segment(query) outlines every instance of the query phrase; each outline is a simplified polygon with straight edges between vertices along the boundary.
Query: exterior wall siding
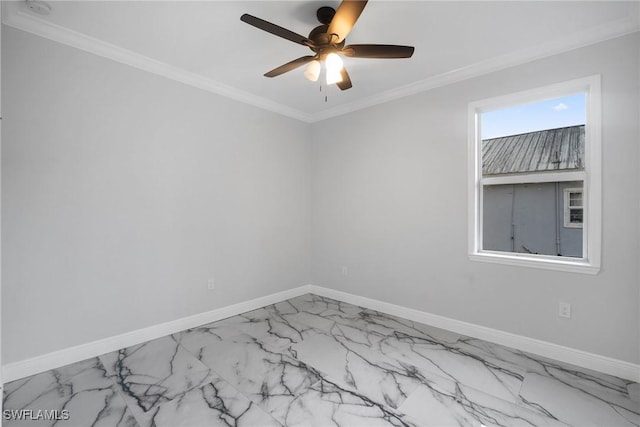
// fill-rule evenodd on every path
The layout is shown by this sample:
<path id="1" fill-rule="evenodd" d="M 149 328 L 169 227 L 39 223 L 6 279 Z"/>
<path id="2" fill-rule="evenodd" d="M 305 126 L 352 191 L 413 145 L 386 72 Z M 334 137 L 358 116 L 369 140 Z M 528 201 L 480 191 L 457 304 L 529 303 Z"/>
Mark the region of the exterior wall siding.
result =
<path id="1" fill-rule="evenodd" d="M 582 187 L 582 181 L 569 182 L 497 185 L 485 186 L 483 194 L 483 249 L 488 250 L 565 256 L 570 257 L 582 257 L 582 228 L 569 228 L 564 226 L 564 189 Z"/>

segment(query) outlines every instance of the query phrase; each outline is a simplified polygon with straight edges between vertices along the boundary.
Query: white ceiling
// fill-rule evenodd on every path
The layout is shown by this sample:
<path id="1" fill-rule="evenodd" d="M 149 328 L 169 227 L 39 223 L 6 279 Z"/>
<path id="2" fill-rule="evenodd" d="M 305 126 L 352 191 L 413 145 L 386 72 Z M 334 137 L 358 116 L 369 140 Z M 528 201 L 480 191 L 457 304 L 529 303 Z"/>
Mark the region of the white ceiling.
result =
<path id="1" fill-rule="evenodd" d="M 388 60 L 344 58 L 344 62 L 351 76 L 354 88 L 341 92 L 334 86 L 320 90 L 320 84 L 307 81 L 302 74 L 302 68 L 272 79 L 263 77 L 264 73 L 288 61 L 312 53 L 307 48 L 279 38 L 241 22 L 239 18 L 245 12 L 305 35 L 316 25 L 315 10 L 324 5 L 338 7 L 337 0 L 314 1 L 211 1 L 199 2 L 177 1 L 51 1 L 52 12 L 46 16 L 36 15 L 28 9 L 24 1 L 4 2 L 3 23 L 236 99 L 306 121 L 314 121 L 462 79 L 640 30 L 640 2 L 536 1 L 489 2 L 481 1 L 370 1 L 347 39 L 347 43 L 373 43 L 413 45 L 416 49 L 412 59 Z"/>

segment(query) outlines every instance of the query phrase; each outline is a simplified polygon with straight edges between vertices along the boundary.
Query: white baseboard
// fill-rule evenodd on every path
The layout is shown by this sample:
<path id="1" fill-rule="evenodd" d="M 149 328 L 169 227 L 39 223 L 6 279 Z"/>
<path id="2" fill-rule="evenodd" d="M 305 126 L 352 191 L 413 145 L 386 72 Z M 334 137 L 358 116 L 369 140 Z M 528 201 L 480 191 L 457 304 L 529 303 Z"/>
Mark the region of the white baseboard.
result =
<path id="1" fill-rule="evenodd" d="M 296 288 L 287 290 L 213 310 L 122 334 L 45 354 L 24 360 L 7 364 L 2 367 L 2 379 L 4 383 L 29 376 L 124 348 L 219 320 L 302 295 L 310 292 L 308 284 Z"/>
<path id="2" fill-rule="evenodd" d="M 563 346 L 548 342 L 506 332 L 457 320 L 389 303 L 319 286 L 311 285 L 308 288 L 310 292 L 320 296 L 331 298 L 378 311 L 465 335 L 499 344 L 538 355 L 636 382 L 640 382 L 640 365 Z"/>
<path id="3" fill-rule="evenodd" d="M 236 315 L 308 293 L 313 293 L 411 320 L 472 337 L 492 342 L 563 362 L 637 382 L 640 382 L 640 365 L 550 343 L 425 312 L 320 286 L 306 285 L 276 293 L 191 316 L 57 351 L 2 366 L 2 380 L 8 382 L 131 346 L 164 336 Z"/>

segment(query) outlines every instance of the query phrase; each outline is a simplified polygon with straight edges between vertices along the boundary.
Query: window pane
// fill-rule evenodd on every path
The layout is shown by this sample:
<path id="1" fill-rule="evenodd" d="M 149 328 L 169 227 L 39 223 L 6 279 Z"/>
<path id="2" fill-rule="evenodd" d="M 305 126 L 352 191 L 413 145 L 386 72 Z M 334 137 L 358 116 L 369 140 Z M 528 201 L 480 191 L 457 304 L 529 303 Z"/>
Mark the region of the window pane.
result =
<path id="1" fill-rule="evenodd" d="M 468 247 L 470 260 L 535 268 L 595 274 L 600 270 L 601 226 L 601 137 L 595 130 L 600 128 L 601 76 L 594 75 L 566 82 L 510 94 L 505 94 L 469 103 L 468 210 Z"/>
<path id="2" fill-rule="evenodd" d="M 482 113 L 481 118 L 482 140 L 486 139 L 532 132 L 544 129 L 551 129 L 586 124 L 586 93 L 580 93 L 573 95 L 556 98 Z"/>
<path id="3" fill-rule="evenodd" d="M 571 209 L 570 212 L 570 222 L 573 223 L 583 223 L 583 209 Z"/>
<path id="4" fill-rule="evenodd" d="M 568 228 L 564 226 L 565 218 L 564 189 L 582 187 L 582 181 L 571 181 L 567 182 L 531 183 L 500 185 L 483 185 L 483 250 L 577 257 L 582 257 L 583 253 L 582 228 Z M 582 225 L 583 217 L 583 209 L 570 209 L 568 221 Z"/>
<path id="5" fill-rule="evenodd" d="M 572 206 L 582 206 L 582 193 L 572 192 L 570 194 L 570 198 L 569 205 Z"/>
<path id="6" fill-rule="evenodd" d="M 586 112 L 586 95 L 582 93 L 488 112 L 481 113 L 482 147 L 482 163 L 481 182 L 486 178 L 494 178 L 510 184 L 489 185 L 482 183 L 482 249 L 496 251 L 582 258 L 583 254 L 583 206 L 582 181 L 565 181 L 560 178 L 554 182 L 536 182 L 541 174 L 558 174 L 584 171 Z"/>

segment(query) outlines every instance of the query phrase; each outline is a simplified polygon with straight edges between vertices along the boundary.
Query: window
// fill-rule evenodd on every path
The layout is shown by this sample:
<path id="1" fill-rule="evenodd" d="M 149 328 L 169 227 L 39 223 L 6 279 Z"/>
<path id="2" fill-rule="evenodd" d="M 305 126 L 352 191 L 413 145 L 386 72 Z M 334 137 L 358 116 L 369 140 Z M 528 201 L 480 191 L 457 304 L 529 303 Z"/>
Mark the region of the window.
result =
<path id="1" fill-rule="evenodd" d="M 550 269 L 596 274 L 600 267 L 600 191 L 600 76 L 595 76 L 537 89 L 471 103 L 469 107 L 469 255 L 472 260 Z"/>
<path id="2" fill-rule="evenodd" d="M 584 217 L 583 206 L 583 192 L 582 188 L 564 188 L 564 227 L 569 228 L 583 228 L 583 221 Z"/>

